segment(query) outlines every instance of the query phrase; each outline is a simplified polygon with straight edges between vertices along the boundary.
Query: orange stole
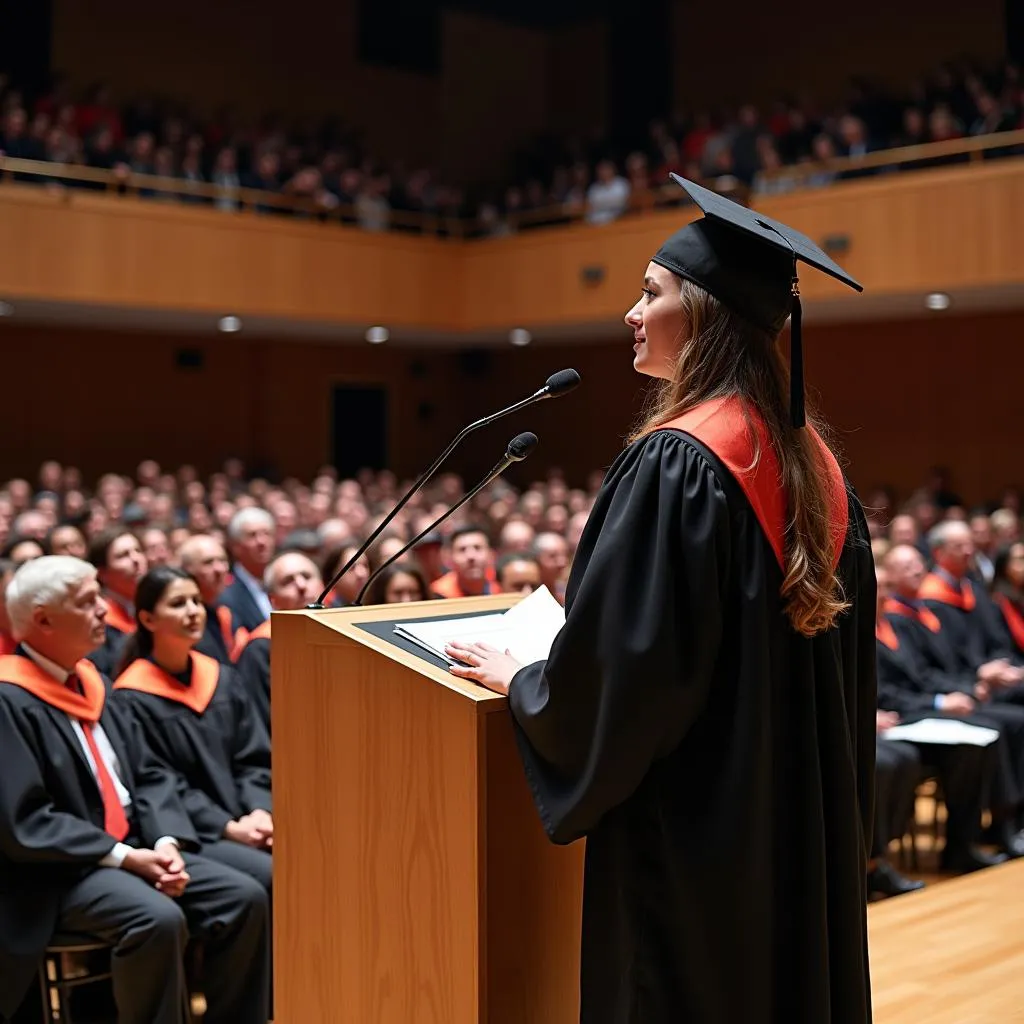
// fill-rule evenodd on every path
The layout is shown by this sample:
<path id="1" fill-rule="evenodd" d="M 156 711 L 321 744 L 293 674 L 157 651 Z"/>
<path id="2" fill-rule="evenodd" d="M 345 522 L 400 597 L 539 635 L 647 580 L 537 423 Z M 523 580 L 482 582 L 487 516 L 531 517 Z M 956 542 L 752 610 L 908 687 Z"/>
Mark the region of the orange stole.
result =
<path id="1" fill-rule="evenodd" d="M 937 633 L 941 631 L 941 623 L 937 616 L 927 607 L 913 608 L 893 599 L 886 599 L 882 610 L 887 614 L 892 614 L 914 619 L 922 624 L 932 632 Z"/>
<path id="2" fill-rule="evenodd" d="M 1000 608 L 1012 637 L 1018 648 L 1024 651 L 1024 615 L 1008 596 L 997 592 L 994 596 L 996 602 Z"/>
<path id="3" fill-rule="evenodd" d="M 128 635 L 133 635 L 137 630 L 137 623 L 124 609 L 115 598 L 104 595 L 108 610 L 106 617 L 106 623 L 119 631 Z"/>
<path id="4" fill-rule="evenodd" d="M 99 721 L 105 702 L 106 688 L 100 673 L 91 662 L 84 660 L 78 662 L 75 667 L 75 673 L 81 681 L 83 694 L 79 694 L 48 674 L 30 658 L 16 655 L 0 656 L 0 680 L 21 687 L 49 705 L 83 722 L 94 724 Z"/>
<path id="5" fill-rule="evenodd" d="M 882 619 L 876 622 L 876 639 L 889 649 L 894 651 L 899 649 L 899 639 L 892 625 L 884 619 Z"/>
<path id="6" fill-rule="evenodd" d="M 708 401 L 657 428 L 677 430 L 690 435 L 710 450 L 725 464 L 742 488 L 755 513 L 781 568 L 785 566 L 786 496 L 780 480 L 778 460 L 761 417 L 748 407 L 749 423 L 741 399 L 734 396 Z M 826 473 L 833 571 L 838 564 L 847 533 L 849 513 L 845 480 L 836 459 L 818 435 L 812 432 L 819 446 Z M 755 448 L 753 430 L 760 448 L 760 457 L 753 467 Z"/>
<path id="7" fill-rule="evenodd" d="M 954 607 L 966 612 L 972 611 L 976 605 L 976 599 L 970 583 L 966 578 L 960 581 L 961 589 L 959 593 L 941 577 L 934 573 L 926 576 L 922 583 L 918 593 L 919 600 L 931 600 Z"/>
<path id="8" fill-rule="evenodd" d="M 130 665 L 114 684 L 114 688 L 132 690 L 156 696 L 182 704 L 202 716 L 214 695 L 219 681 L 220 665 L 216 660 L 193 650 L 190 655 L 192 666 L 191 685 L 185 686 L 160 667 L 145 659 L 139 658 Z"/>
<path id="9" fill-rule="evenodd" d="M 267 619 L 248 635 L 248 640 L 264 639 L 271 640 L 271 620 Z"/>
<path id="10" fill-rule="evenodd" d="M 215 613 L 226 650 L 231 661 L 235 663 L 248 641 L 249 635 L 243 626 L 234 631 L 232 613 L 228 607 L 222 605 L 215 608 Z"/>

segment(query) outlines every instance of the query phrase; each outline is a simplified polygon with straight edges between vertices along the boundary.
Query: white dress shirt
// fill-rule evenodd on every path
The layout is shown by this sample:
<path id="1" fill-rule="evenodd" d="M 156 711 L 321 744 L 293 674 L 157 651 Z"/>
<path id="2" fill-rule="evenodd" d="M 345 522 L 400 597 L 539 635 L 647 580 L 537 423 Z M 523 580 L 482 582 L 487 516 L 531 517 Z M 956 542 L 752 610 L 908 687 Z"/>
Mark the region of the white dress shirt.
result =
<path id="1" fill-rule="evenodd" d="M 97 722 L 92 726 L 93 738 L 127 817 L 132 804 L 131 795 L 122 780 L 120 765 L 115 752 L 101 725 Z M 47 674 L 61 683 L 65 683 L 71 673 L 22 642 L 25 653 Z M 98 783 L 96 764 L 81 724 L 74 716 L 68 715 L 68 720 L 89 766 Z M 121 842 L 115 842 L 113 848 L 100 862 L 100 866 L 120 868 L 126 856 L 133 848 Z M 174 837 L 164 836 L 156 843 L 155 847 L 167 843 L 178 845 Z"/>

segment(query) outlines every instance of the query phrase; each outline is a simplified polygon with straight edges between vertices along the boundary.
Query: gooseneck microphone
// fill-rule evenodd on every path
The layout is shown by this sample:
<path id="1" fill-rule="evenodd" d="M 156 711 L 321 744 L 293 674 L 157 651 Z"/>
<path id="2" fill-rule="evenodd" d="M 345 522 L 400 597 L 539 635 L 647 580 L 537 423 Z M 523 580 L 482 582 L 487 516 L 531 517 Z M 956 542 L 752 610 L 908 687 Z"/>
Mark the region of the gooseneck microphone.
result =
<path id="1" fill-rule="evenodd" d="M 580 382 L 580 375 L 575 369 L 567 368 L 552 374 L 541 388 L 525 399 L 470 424 L 461 430 L 429 467 L 419 477 L 391 511 L 326 586 L 316 602 L 307 606 L 311 609 L 322 609 L 327 597 L 338 582 L 365 553 L 417 491 L 425 484 L 458 445 L 471 433 L 486 426 L 499 419 L 544 399 L 559 397 L 574 389 Z"/>
<path id="2" fill-rule="evenodd" d="M 405 554 L 429 533 L 437 528 L 460 508 L 472 499 L 482 490 L 508 468 L 512 463 L 521 461 L 528 457 L 538 443 L 538 437 L 531 432 L 525 432 L 518 435 L 510 441 L 503 457 L 485 477 L 440 517 L 393 555 L 381 564 L 369 577 L 353 603 L 357 606 L 361 605 L 364 597 L 373 582 L 386 568 Z"/>

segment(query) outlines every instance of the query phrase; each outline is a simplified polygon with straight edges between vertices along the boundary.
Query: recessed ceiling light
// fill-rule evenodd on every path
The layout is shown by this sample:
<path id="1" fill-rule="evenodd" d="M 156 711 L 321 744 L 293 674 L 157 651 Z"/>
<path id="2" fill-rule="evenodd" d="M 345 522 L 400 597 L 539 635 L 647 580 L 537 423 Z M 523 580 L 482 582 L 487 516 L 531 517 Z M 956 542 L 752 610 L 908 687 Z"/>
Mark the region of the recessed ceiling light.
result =
<path id="1" fill-rule="evenodd" d="M 935 292 L 927 295 L 925 299 L 925 304 L 928 309 L 934 311 L 943 311 L 949 309 L 952 300 L 948 294 L 939 292 Z"/>
<path id="2" fill-rule="evenodd" d="M 240 331 L 242 327 L 242 321 L 236 316 L 224 316 L 218 322 L 218 328 L 221 332 L 232 333 Z"/>
<path id="3" fill-rule="evenodd" d="M 372 326 L 366 332 L 365 337 L 367 341 L 372 344 L 380 344 L 388 341 L 390 334 L 389 330 L 385 327 L 381 326 Z"/>
<path id="4" fill-rule="evenodd" d="M 529 345 L 532 340 L 532 336 L 530 332 L 523 328 L 516 328 L 510 331 L 509 340 L 512 345 L 519 347 Z"/>
<path id="5" fill-rule="evenodd" d="M 14 307 L 9 303 L 0 300 L 0 317 L 13 315 L 14 311 Z"/>

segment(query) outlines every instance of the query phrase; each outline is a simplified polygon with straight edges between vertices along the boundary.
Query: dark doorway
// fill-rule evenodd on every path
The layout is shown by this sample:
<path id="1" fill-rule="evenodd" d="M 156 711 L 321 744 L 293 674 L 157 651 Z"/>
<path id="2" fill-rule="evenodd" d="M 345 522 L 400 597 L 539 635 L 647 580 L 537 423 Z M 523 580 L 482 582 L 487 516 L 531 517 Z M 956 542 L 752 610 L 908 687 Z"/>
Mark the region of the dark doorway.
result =
<path id="1" fill-rule="evenodd" d="M 359 469 L 368 468 L 377 470 L 386 468 L 388 456 L 388 397 L 385 387 L 371 385 L 338 385 L 332 389 L 332 461 L 340 476 L 353 477 Z"/>

